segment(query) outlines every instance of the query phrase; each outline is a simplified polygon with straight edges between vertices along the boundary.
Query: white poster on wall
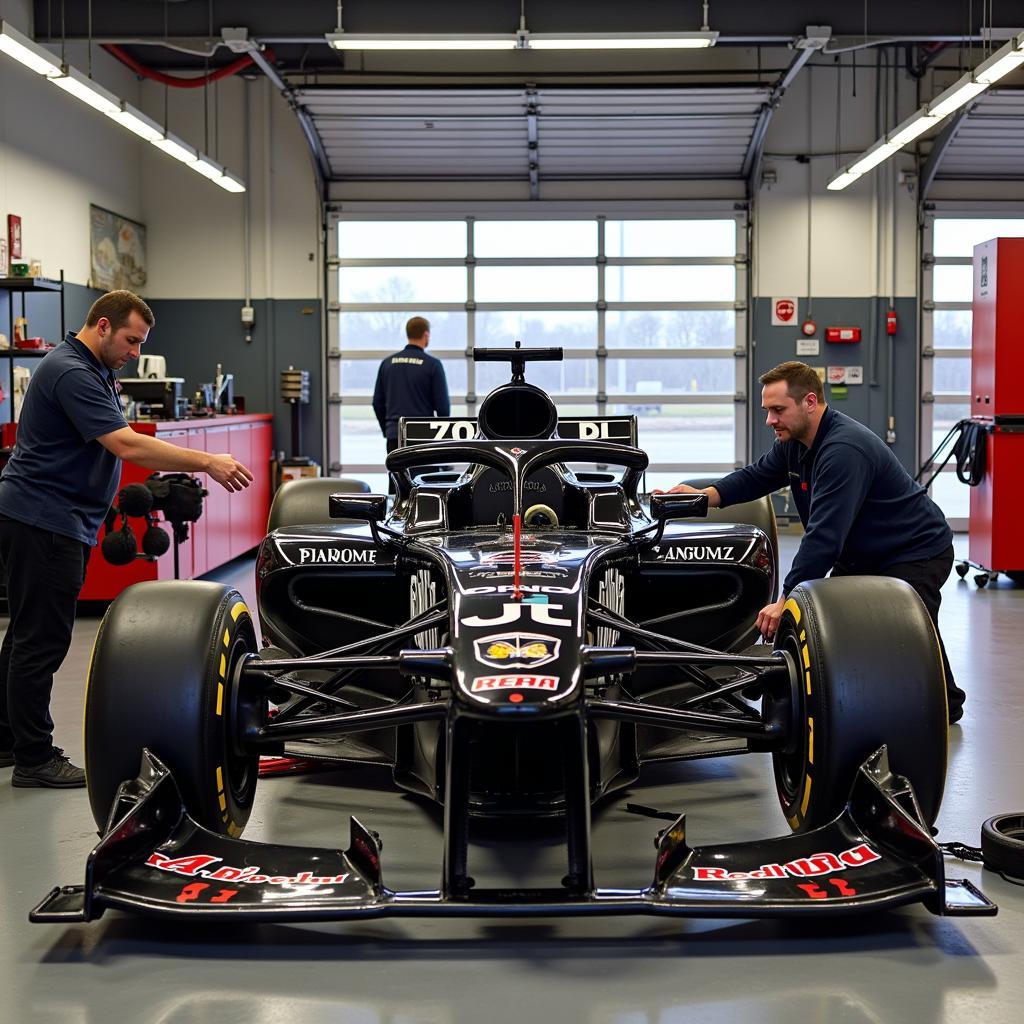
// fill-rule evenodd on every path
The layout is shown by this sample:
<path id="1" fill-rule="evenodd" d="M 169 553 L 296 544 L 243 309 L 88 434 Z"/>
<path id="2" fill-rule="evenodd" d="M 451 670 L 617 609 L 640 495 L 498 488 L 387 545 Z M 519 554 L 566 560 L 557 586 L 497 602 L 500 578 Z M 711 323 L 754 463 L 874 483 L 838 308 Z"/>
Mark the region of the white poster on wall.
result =
<path id="1" fill-rule="evenodd" d="M 798 338 L 796 342 L 796 354 L 799 356 L 816 356 L 820 354 L 820 343 L 818 338 Z"/>

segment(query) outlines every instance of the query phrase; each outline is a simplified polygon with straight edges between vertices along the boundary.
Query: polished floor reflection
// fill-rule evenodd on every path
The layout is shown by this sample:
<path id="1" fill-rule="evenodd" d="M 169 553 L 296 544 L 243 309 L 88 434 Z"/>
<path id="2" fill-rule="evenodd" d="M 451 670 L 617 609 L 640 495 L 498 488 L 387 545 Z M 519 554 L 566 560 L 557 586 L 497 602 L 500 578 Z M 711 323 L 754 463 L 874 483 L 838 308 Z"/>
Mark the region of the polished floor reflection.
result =
<path id="1" fill-rule="evenodd" d="M 558 1020 L 608 1024 L 829 1021 L 859 1022 L 954 1022 L 983 1016 L 987 1024 L 1017 1022 L 1024 996 L 1024 890 L 969 864 L 947 861 L 949 874 L 973 879 L 1001 908 L 995 919 L 943 920 L 918 907 L 880 915 L 800 924 L 783 921 L 719 922 L 632 918 L 574 920 L 400 920 L 309 926 L 202 927 L 112 914 L 88 926 L 30 926 L 26 912 L 52 884 L 78 882 L 95 833 L 85 793 L 20 790 L 10 787 L 10 768 L 0 771 L 0 1021 L 109 1024 L 358 1022 L 362 1024 L 498 1024 Z M 954 669 L 969 697 L 962 725 L 951 730 L 951 761 L 939 837 L 977 844 L 981 820 L 1000 811 L 1024 810 L 1024 685 L 1024 589 L 1003 580 L 983 590 L 952 577 L 945 589 L 941 624 Z M 344 846 L 349 812 L 383 836 L 386 879 L 396 887 L 436 886 L 441 824 L 431 808 L 391 790 L 386 772 L 371 769 L 265 780 L 246 836 L 256 839 Z M 785 832 L 766 755 L 652 769 L 629 799 L 687 813 L 690 836 L 697 843 L 752 839 Z M 652 871 L 656 822 L 629 814 L 620 798 L 595 813 L 596 869 L 601 884 L 644 885 Z M 544 835 L 514 851 L 486 832 L 473 845 L 473 872 L 482 882 L 554 876 L 562 865 L 560 844 Z M 82 683 L 98 619 L 80 618 L 71 654 L 57 678 L 54 706 L 59 741 L 80 760 Z M 252 600 L 251 563 L 237 563 L 222 574 Z M 783 538 L 787 560 L 796 541 Z"/>

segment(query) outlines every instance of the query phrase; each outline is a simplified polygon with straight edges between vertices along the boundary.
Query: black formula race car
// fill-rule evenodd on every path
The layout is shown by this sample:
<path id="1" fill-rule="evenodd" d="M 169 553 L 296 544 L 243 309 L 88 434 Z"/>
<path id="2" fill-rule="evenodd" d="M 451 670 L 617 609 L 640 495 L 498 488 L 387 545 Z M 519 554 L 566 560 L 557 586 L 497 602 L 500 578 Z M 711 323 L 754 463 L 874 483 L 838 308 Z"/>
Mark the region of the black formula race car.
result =
<path id="1" fill-rule="evenodd" d="M 109 908 L 170 915 L 319 920 L 384 915 L 638 913 L 741 917 L 871 910 L 919 901 L 939 914 L 993 914 L 995 907 L 967 881 L 948 881 L 930 827 L 940 808 L 946 770 L 947 714 L 937 636 L 913 590 L 892 579 L 850 577 L 804 583 L 790 595 L 774 646 L 753 645 L 755 613 L 777 593 L 777 540 L 769 500 L 710 514 L 704 494 L 637 495 L 648 457 L 636 445 L 634 419 L 562 420 L 547 394 L 524 381 L 528 359 L 561 357 L 561 350 L 478 350 L 475 358 L 511 360 L 513 378 L 482 401 L 477 421 L 406 421 L 403 444 L 386 459 L 398 492 L 389 513 L 385 495 L 338 491 L 334 480 L 291 483 L 279 492 L 257 563 L 261 649 L 253 613 L 232 589 L 206 582 L 154 582 L 129 587 L 111 606 L 99 631 L 89 675 L 85 728 L 88 793 L 102 839 L 89 857 L 84 885 L 54 889 L 31 914 L 42 922 L 92 920 Z M 443 805 L 444 850 L 437 890 L 404 892 L 386 886 L 378 835 L 352 817 L 348 850 L 255 844 L 241 838 L 257 789 L 259 756 L 285 753 L 390 764 L 396 786 Z M 648 887 L 602 888 L 591 870 L 591 808 L 641 778 L 645 762 L 769 751 L 788 835 L 755 843 L 691 847 L 682 815 L 659 833 Z M 484 889 L 470 875 L 469 824 L 473 818 L 550 818 L 564 825 L 566 874 L 559 888 Z"/>

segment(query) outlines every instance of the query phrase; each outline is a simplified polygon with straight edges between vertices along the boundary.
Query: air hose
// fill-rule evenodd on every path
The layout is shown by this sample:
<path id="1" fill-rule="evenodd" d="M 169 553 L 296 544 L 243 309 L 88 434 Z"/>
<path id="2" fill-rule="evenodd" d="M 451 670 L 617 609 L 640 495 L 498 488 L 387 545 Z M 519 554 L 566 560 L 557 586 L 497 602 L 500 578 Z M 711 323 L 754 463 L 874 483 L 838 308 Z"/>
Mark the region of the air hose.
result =
<path id="1" fill-rule="evenodd" d="M 922 466 L 915 477 L 915 481 L 921 481 L 922 476 L 934 467 L 939 455 L 949 446 L 942 461 L 923 484 L 926 489 L 950 461 L 955 457 L 957 479 L 969 486 L 978 486 L 985 477 L 986 461 L 986 436 L 989 428 L 986 423 L 968 418 L 957 421 Z"/>

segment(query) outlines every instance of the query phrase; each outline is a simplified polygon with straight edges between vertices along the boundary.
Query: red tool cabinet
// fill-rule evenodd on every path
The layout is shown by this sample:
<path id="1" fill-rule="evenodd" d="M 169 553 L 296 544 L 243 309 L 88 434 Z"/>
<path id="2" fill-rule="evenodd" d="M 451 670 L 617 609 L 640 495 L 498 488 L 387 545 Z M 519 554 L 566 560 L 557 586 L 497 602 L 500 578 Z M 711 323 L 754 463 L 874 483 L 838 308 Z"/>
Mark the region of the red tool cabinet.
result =
<path id="1" fill-rule="evenodd" d="M 211 452 L 230 452 L 253 472 L 254 480 L 244 491 L 228 493 L 221 485 L 206 480 L 205 474 L 197 474 L 209 492 L 201 519 L 189 525 L 189 537 L 179 547 L 179 574 L 182 579 L 195 578 L 254 548 L 264 537 L 271 495 L 272 417 L 268 414 L 209 417 L 210 419 L 131 423 L 134 430 L 189 448 Z M 111 600 L 133 582 L 174 578 L 173 540 L 168 552 L 155 561 L 138 559 L 127 566 L 114 566 L 104 560 L 98 547 L 93 550 L 80 600 Z M 120 487 L 145 480 L 153 472 L 129 462 L 123 462 Z M 131 522 L 140 546 L 145 520 L 133 518 Z"/>
<path id="2" fill-rule="evenodd" d="M 1024 571 L 1024 533 L 1021 529 L 1021 510 L 1024 506 L 1024 316 L 1020 297 L 1024 289 L 1024 238 L 997 238 L 977 245 L 974 250 L 971 416 L 989 428 L 986 444 L 986 470 L 983 482 L 970 490 L 969 558 L 973 562 L 991 569 L 1003 571 Z"/>

